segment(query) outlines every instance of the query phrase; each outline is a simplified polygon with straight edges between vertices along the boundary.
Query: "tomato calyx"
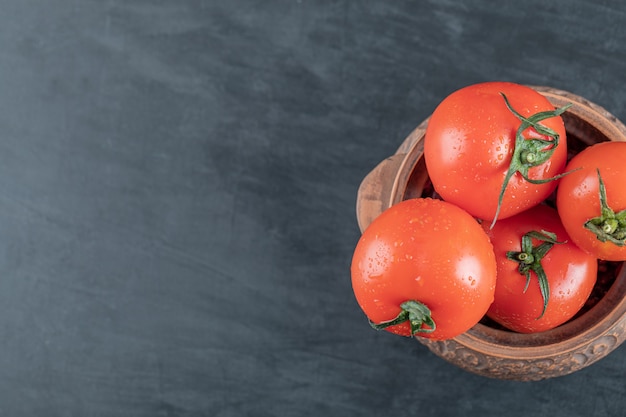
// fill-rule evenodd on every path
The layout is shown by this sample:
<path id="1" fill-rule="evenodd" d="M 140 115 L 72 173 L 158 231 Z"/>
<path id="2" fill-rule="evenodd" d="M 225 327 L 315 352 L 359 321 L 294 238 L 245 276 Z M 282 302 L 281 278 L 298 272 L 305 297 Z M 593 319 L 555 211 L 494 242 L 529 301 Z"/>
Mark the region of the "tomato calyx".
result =
<path id="1" fill-rule="evenodd" d="M 431 311 L 426 305 L 418 301 L 410 300 L 404 302 L 400 305 L 401 311 L 395 319 L 376 324 L 370 320 L 370 325 L 377 330 L 382 330 L 388 327 L 409 321 L 411 332 L 411 336 L 414 336 L 419 333 L 432 333 L 437 329 L 434 321 L 431 316 Z M 428 328 L 423 328 L 424 324 L 428 326 Z"/>
<path id="2" fill-rule="evenodd" d="M 599 194 L 601 210 L 600 216 L 591 219 L 584 223 L 584 227 L 594 233 L 601 242 L 608 241 L 620 247 L 626 245 L 626 210 L 615 213 L 612 208 L 608 205 L 605 185 L 600 174 L 600 170 L 597 168 L 597 173 L 599 185 Z"/>
<path id="3" fill-rule="evenodd" d="M 504 93 L 500 93 L 502 96 L 508 109 L 522 122 L 518 128 L 516 133 L 514 150 L 509 167 L 505 175 L 498 199 L 496 211 L 492 222 L 490 228 L 493 228 L 499 215 L 505 191 L 508 184 L 515 173 L 519 173 L 527 181 L 533 184 L 543 184 L 560 178 L 568 174 L 568 172 L 548 178 L 540 179 L 533 179 L 529 178 L 528 173 L 529 168 L 543 164 L 551 157 L 559 143 L 559 134 L 552 129 L 539 123 L 546 119 L 559 116 L 565 112 L 571 105 L 571 103 L 551 111 L 542 111 L 534 114 L 528 117 L 522 115 L 513 108 Z M 547 136 L 550 139 L 536 138 L 528 138 L 524 137 L 523 132 L 529 128 L 532 128 L 541 135 Z"/>
<path id="4" fill-rule="evenodd" d="M 541 313 L 537 320 L 543 317 L 546 311 L 550 294 L 550 289 L 546 274 L 541 263 L 543 258 L 554 245 L 564 243 L 556 240 L 556 234 L 542 230 L 541 232 L 531 231 L 523 235 L 521 242 L 522 251 L 509 251 L 505 254 L 508 259 L 519 263 L 518 272 L 526 277 L 526 284 L 523 291 L 525 293 L 529 286 L 531 279 L 531 271 L 535 273 L 538 279 L 539 286 L 543 301 L 543 308 Z M 543 242 L 533 248 L 532 238 Z"/>

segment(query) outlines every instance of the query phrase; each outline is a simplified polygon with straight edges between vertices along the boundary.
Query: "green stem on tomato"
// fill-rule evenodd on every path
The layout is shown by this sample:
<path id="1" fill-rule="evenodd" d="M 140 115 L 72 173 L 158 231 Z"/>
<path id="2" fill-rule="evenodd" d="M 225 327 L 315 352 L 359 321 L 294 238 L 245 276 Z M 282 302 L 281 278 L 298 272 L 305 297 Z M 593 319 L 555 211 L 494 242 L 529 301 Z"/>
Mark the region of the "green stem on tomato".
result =
<path id="1" fill-rule="evenodd" d="M 411 336 L 414 336 L 419 333 L 431 333 L 436 330 L 436 326 L 431 316 L 431 312 L 429 308 L 419 301 L 410 300 L 404 302 L 400 305 L 401 311 L 395 319 L 376 324 L 370 320 L 370 324 L 374 329 L 379 330 L 408 321 L 411 329 Z M 426 328 L 422 327 L 425 325 L 429 327 Z"/>
<path id="2" fill-rule="evenodd" d="M 543 231 L 539 232 L 535 231 L 530 231 L 523 236 L 521 243 L 522 250 L 518 252 L 514 251 L 510 251 L 505 254 L 508 259 L 519 263 L 518 272 L 526 278 L 526 283 L 523 292 L 527 292 L 531 279 L 531 271 L 535 273 L 538 279 L 539 286 L 543 301 L 543 309 L 538 319 L 542 318 L 546 311 L 550 294 L 549 283 L 541 262 L 544 257 L 553 246 L 555 244 L 565 243 L 563 242 L 558 242 L 554 233 Z M 533 248 L 532 239 L 538 240 L 542 242 Z"/>
<path id="3" fill-rule="evenodd" d="M 612 209 L 608 204 L 607 199 L 606 188 L 598 168 L 597 173 L 599 185 L 599 195 L 601 211 L 600 216 L 588 220 L 583 226 L 596 235 L 598 240 L 604 242 L 608 241 L 618 246 L 622 246 L 626 245 L 626 209 L 616 213 Z"/>
<path id="4" fill-rule="evenodd" d="M 525 180 L 533 184 L 543 184 L 560 178 L 568 174 L 568 172 L 552 177 L 538 180 L 529 178 L 528 173 L 529 168 L 540 165 L 547 161 L 553 154 L 559 143 L 559 134 L 554 130 L 539 123 L 546 119 L 559 116 L 565 112 L 572 104 L 569 104 L 551 111 L 543 111 L 532 115 L 527 118 L 518 113 L 511 105 L 504 93 L 500 93 L 502 96 L 508 109 L 522 122 L 516 133 L 515 144 L 511 162 L 507 171 L 499 194 L 497 208 L 491 226 L 492 229 L 496 222 L 500 212 L 506 188 L 511 179 L 515 173 L 520 173 Z M 539 134 L 552 138 L 548 139 L 532 138 L 528 139 L 523 136 L 523 132 L 531 127 Z"/>

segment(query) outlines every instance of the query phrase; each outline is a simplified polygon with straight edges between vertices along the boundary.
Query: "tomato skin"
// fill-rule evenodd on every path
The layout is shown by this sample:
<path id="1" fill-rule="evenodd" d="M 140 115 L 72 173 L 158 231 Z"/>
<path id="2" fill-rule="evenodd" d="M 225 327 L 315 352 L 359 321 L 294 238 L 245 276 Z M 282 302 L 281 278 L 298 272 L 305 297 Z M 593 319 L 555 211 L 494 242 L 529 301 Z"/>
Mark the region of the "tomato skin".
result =
<path id="1" fill-rule="evenodd" d="M 557 190 L 557 208 L 564 226 L 575 243 L 584 250 L 603 260 L 614 261 L 626 261 L 626 246 L 618 246 L 610 242 L 600 242 L 594 233 L 584 227 L 587 220 L 599 216 L 601 212 L 599 193 L 598 169 L 605 185 L 607 196 L 607 203 L 616 213 L 626 209 L 626 142 L 601 142 L 586 148 L 572 158 L 566 167 L 566 171 L 573 171 L 563 178 Z"/>
<path id="2" fill-rule="evenodd" d="M 428 123 L 424 141 L 427 170 L 436 191 L 444 200 L 454 203 L 476 217 L 491 221 L 495 216 L 500 192 L 515 149 L 516 131 L 522 123 L 506 106 L 501 93 L 506 95 L 513 108 L 525 117 L 543 111 L 554 110 L 554 106 L 541 94 L 526 86 L 505 82 L 486 82 L 465 87 L 452 93 L 441 102 L 434 111 Z M 538 204 L 549 196 L 556 189 L 557 182 L 553 181 L 543 184 L 533 184 L 523 179 L 520 173 L 515 173 L 507 185 L 498 219 L 504 219 Z M 559 143 L 551 157 L 544 163 L 529 169 L 528 176 L 532 179 L 547 179 L 562 173 L 567 157 L 566 131 L 561 117 L 552 117 L 540 123 L 559 133 Z M 546 138 L 530 128 L 523 133 L 526 138 Z"/>
<path id="3" fill-rule="evenodd" d="M 466 331 L 477 323 L 484 315 L 492 301 L 495 287 L 496 269 L 495 256 L 489 239 L 477 221 L 465 211 L 447 202 L 428 198 L 417 198 L 403 201 L 386 210 L 371 223 L 357 243 L 351 265 L 351 274 L 354 293 L 360 308 L 373 323 L 380 323 L 394 319 L 400 312 L 400 304 L 408 300 L 414 300 L 424 303 L 431 311 L 436 327 L 434 332 L 416 334 L 427 338 L 440 340 L 452 338 Z M 406 336 L 410 336 L 410 325 L 405 322 L 384 329 L 393 333 Z"/>
<path id="4" fill-rule="evenodd" d="M 571 240 L 560 221 L 557 210 L 543 204 L 534 207 L 522 213 L 500 221 L 490 230 L 485 226 L 493 244 L 498 266 L 498 274 L 493 304 L 490 307 L 487 316 L 509 329 L 523 333 L 532 333 L 548 330 L 564 323 L 575 315 L 583 306 L 591 293 L 597 278 L 597 259 L 578 248 Z M 523 235 L 533 230 L 556 233 L 556 240 L 563 243 L 554 244 L 544 257 L 541 262 L 549 283 L 550 291 L 547 308 L 542 318 L 543 300 L 535 272 L 531 272 L 531 280 L 525 292 L 526 277 L 518 272 L 519 263 L 506 257 L 508 251 L 521 251 L 521 240 Z"/>

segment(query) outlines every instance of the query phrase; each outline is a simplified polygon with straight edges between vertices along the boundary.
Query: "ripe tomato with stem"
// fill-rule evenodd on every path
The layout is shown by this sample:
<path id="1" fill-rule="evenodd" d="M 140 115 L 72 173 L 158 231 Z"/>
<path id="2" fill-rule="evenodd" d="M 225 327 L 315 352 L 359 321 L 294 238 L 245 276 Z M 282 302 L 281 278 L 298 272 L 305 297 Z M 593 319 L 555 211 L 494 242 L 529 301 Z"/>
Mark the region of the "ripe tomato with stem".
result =
<path id="1" fill-rule="evenodd" d="M 403 201 L 387 209 L 372 222 L 363 233 L 355 248 L 351 266 L 352 285 L 357 302 L 374 328 L 405 336 L 417 336 L 439 340 L 452 338 L 468 330 L 482 318 L 493 300 L 496 278 L 496 263 L 492 245 L 478 222 L 468 213 L 456 206 L 441 200 L 428 198 L 417 198 Z"/>
<path id="2" fill-rule="evenodd" d="M 558 187 L 556 199 L 557 208 L 564 226 L 574 242 L 584 250 L 600 259 L 611 261 L 626 261 L 626 142 L 601 142 L 585 148 L 571 159 L 565 169 L 572 172 L 562 180 Z"/>
<path id="3" fill-rule="evenodd" d="M 573 242 L 560 221 L 557 211 L 551 207 L 541 204 L 519 214 L 499 221 L 491 230 L 487 225 L 483 225 L 493 244 L 497 262 L 497 281 L 493 304 L 489 308 L 487 316 L 507 328 L 522 333 L 532 333 L 548 330 L 558 326 L 570 319 L 583 307 L 595 284 L 597 275 L 597 258 L 583 251 Z"/>
<path id="4" fill-rule="evenodd" d="M 566 132 L 561 115 L 570 105 L 556 109 L 543 95 L 529 87 L 509 82 L 485 82 L 464 87 L 452 93 L 437 106 L 429 120 L 424 139 L 424 156 L 429 175 L 435 189 L 442 198 L 457 205 L 480 219 L 488 220 L 493 225 L 497 219 L 503 219 L 521 212 L 545 200 L 554 190 L 566 164 L 567 154 Z"/>

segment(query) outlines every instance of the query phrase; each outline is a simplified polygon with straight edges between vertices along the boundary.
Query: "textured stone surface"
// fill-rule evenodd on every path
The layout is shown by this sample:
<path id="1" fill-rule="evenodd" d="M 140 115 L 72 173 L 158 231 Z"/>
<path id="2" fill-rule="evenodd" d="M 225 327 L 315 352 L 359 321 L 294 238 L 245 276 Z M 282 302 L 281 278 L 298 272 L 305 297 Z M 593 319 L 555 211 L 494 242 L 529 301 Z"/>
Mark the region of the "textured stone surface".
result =
<path id="1" fill-rule="evenodd" d="M 0 4 L 0 307 L 0 416 L 411 416 L 482 415 L 618 416 L 626 406 L 626 351 L 620 347 L 603 360 L 569 376 L 530 384 L 494 380 L 467 373 L 439 358 L 417 342 L 370 330 L 352 295 L 348 276 L 351 253 L 359 234 L 355 216 L 355 195 L 361 179 L 383 158 L 390 155 L 446 94 L 469 83 L 502 80 L 560 88 L 588 98 L 625 121 L 626 15 L 620 1 L 491 2 L 487 1 L 330 1 L 50 0 L 45 2 L 2 0 Z"/>

